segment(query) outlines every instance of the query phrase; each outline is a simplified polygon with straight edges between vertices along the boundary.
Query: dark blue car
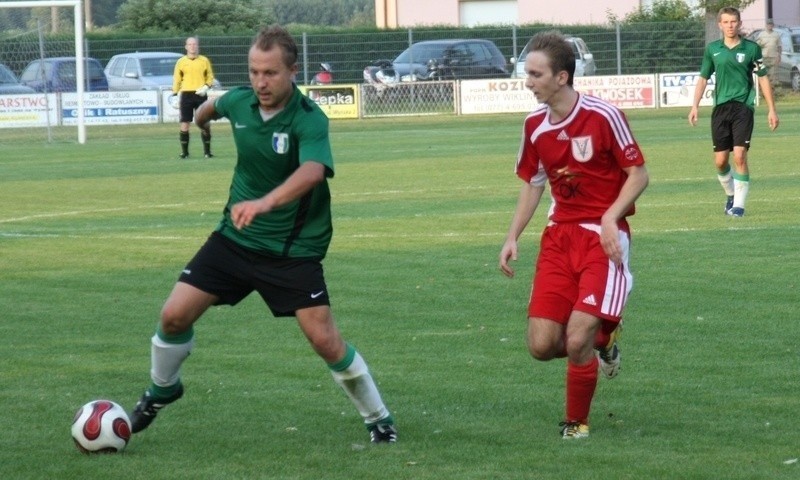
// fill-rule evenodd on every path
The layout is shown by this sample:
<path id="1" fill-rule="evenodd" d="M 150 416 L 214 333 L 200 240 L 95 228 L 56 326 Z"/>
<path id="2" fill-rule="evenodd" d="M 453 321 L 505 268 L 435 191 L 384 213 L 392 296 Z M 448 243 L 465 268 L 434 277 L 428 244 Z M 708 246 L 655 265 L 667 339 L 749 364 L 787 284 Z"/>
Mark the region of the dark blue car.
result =
<path id="1" fill-rule="evenodd" d="M 34 60 L 25 68 L 20 77 L 20 82 L 32 88 L 38 92 L 77 92 L 76 67 L 76 57 L 54 57 Z M 84 91 L 109 91 L 107 78 L 100 63 L 95 58 L 85 58 L 85 77 Z"/>

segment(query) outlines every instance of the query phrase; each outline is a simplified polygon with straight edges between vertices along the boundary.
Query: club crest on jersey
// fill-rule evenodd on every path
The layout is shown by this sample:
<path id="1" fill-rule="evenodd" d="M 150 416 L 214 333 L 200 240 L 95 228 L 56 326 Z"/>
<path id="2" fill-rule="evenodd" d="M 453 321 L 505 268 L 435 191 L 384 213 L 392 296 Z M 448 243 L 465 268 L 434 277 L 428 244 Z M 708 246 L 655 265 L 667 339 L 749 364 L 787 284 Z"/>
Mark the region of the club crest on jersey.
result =
<path id="1" fill-rule="evenodd" d="M 272 147 L 275 152 L 279 154 L 284 154 L 288 152 L 289 148 L 289 135 L 286 133 L 274 132 L 272 139 Z"/>
<path id="2" fill-rule="evenodd" d="M 745 54 L 743 53 L 737 53 L 736 56 L 736 58 L 739 63 L 743 63 L 745 59 Z"/>
<path id="3" fill-rule="evenodd" d="M 571 140 L 573 157 L 579 162 L 587 162 L 593 157 L 593 146 L 591 136 L 583 136 L 574 138 Z"/>

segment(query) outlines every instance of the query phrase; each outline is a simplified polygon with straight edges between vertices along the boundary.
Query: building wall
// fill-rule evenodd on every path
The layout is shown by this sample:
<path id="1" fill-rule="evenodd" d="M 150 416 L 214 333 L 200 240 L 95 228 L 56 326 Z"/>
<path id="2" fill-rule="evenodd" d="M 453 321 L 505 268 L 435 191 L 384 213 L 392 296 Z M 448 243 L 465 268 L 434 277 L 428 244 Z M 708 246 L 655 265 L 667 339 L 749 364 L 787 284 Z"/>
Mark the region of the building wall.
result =
<path id="1" fill-rule="evenodd" d="M 517 0 L 517 24 L 543 23 L 573 25 L 600 24 L 607 23 L 607 11 L 621 18 L 638 8 L 641 4 L 648 5 L 654 0 L 562 0 L 558 1 L 546 0 Z M 468 26 L 477 24 L 469 18 L 466 23 L 462 20 L 463 4 L 471 2 L 489 3 L 502 0 L 375 0 L 377 25 L 382 28 L 397 28 L 442 25 Z M 772 15 L 777 25 L 800 25 L 800 0 L 772 0 Z M 767 17 L 767 0 L 758 0 L 742 12 L 743 28 L 747 31 L 763 27 Z M 488 18 L 483 23 L 509 23 L 505 18 L 494 22 Z"/>

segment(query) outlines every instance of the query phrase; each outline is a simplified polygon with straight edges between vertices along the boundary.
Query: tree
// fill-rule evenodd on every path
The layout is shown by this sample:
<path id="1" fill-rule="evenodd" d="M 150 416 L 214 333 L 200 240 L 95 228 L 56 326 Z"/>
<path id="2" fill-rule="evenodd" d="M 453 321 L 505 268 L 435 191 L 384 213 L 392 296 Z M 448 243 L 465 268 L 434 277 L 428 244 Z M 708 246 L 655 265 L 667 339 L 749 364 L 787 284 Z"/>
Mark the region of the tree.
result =
<path id="1" fill-rule="evenodd" d="M 369 25 L 374 26 L 374 0 L 271 0 L 269 4 L 277 22 L 283 24 L 299 24 L 328 26 Z"/>
<path id="2" fill-rule="evenodd" d="M 109 26 L 117 23 L 117 12 L 119 8 L 124 2 L 126 0 L 92 0 L 91 4 L 92 10 L 92 16 L 93 24 L 98 27 Z"/>
<path id="3" fill-rule="evenodd" d="M 118 13 L 119 26 L 124 29 L 136 32 L 163 32 L 192 33 L 201 31 L 207 34 L 249 31 L 273 22 L 265 10 L 250 0 L 128 0 L 120 6 Z"/>
<path id="4" fill-rule="evenodd" d="M 705 14 L 706 43 L 716 40 L 720 38 L 720 32 L 718 26 L 717 15 L 720 9 L 724 7 L 733 7 L 742 10 L 753 3 L 757 0 L 700 0 L 699 6 Z"/>
<path id="5" fill-rule="evenodd" d="M 700 19 L 699 13 L 693 11 L 684 0 L 657 0 L 647 7 L 641 7 L 627 14 L 621 21 L 614 15 L 609 13 L 609 23 L 629 23 L 656 22 L 681 21 L 692 19 Z"/>

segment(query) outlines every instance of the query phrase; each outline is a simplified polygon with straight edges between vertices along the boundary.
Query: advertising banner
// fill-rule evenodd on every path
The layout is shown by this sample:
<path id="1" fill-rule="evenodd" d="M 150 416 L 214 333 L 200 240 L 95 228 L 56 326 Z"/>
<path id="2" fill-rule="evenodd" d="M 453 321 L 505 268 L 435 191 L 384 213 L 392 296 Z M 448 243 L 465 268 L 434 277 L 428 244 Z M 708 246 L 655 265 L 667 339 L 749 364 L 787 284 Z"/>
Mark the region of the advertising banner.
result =
<path id="1" fill-rule="evenodd" d="M 318 105 L 330 119 L 341 118 L 359 118 L 359 86 L 354 84 L 337 85 L 299 86 L 300 90 Z"/>
<path id="2" fill-rule="evenodd" d="M 460 101 L 462 114 L 481 114 L 498 113 L 529 112 L 538 104 L 532 92 L 525 88 L 523 79 L 492 79 L 490 80 L 464 80 L 460 82 Z"/>
<path id="3" fill-rule="evenodd" d="M 660 74 L 658 79 L 660 87 L 660 92 L 659 107 L 683 107 L 687 109 L 691 108 L 693 102 L 693 98 L 697 81 L 700 77 L 698 72 L 691 72 L 687 73 L 680 73 Z M 709 80 L 703 96 L 699 106 L 712 106 L 715 86 L 715 77 L 713 74 Z"/>
<path id="4" fill-rule="evenodd" d="M 38 93 L 36 94 L 6 95 L 0 96 L 0 128 L 41 127 L 49 124 L 56 127 L 58 120 L 58 101 L 55 94 L 47 94 Z"/>
<path id="5" fill-rule="evenodd" d="M 84 94 L 84 109 L 85 121 L 86 125 L 119 124 L 142 124 L 158 122 L 158 96 L 156 91 L 125 91 L 123 92 L 88 92 Z M 78 112 L 77 103 L 78 98 L 77 93 L 63 93 L 61 107 L 62 125 L 76 125 Z"/>
<path id="6" fill-rule="evenodd" d="M 655 75 L 622 75 L 620 76 L 591 76 L 574 78 L 574 87 L 576 91 L 592 95 L 607 101 L 621 109 L 638 108 L 655 108 L 657 104 L 656 97 Z"/>

